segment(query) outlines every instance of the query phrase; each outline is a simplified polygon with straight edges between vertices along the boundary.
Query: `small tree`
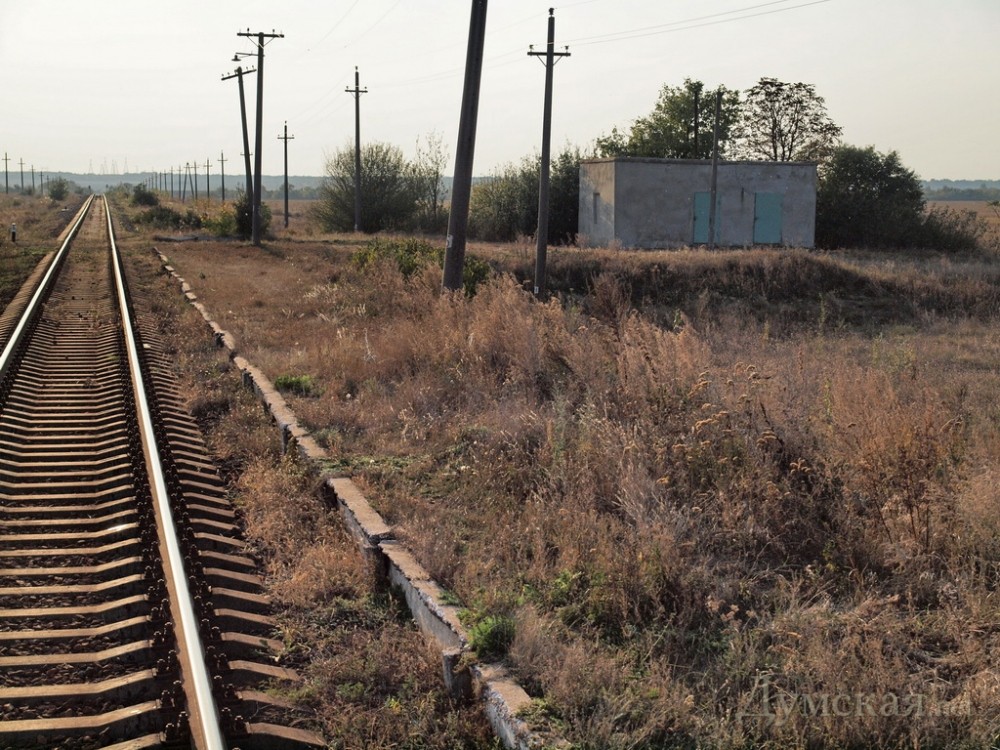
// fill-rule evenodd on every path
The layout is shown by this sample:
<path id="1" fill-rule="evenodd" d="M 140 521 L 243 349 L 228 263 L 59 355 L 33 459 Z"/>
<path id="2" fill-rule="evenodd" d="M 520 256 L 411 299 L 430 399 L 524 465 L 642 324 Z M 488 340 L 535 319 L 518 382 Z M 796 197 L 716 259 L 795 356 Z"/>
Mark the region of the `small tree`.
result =
<path id="1" fill-rule="evenodd" d="M 250 239 L 253 235 L 253 203 L 246 192 L 238 189 L 237 197 L 233 203 L 233 215 L 236 234 L 242 239 Z M 262 201 L 260 206 L 261 214 L 261 234 L 266 236 L 272 217 L 270 207 Z M 223 222 L 220 228 L 220 232 L 227 232 L 229 228 L 229 222 Z"/>
<path id="2" fill-rule="evenodd" d="M 405 228 L 417 209 L 417 194 L 412 177 L 412 171 L 401 150 L 392 144 L 373 142 L 362 146 L 361 191 L 362 195 L 361 228 L 366 232 Z M 326 168 L 327 175 L 320 190 L 320 200 L 313 214 L 324 229 L 332 231 L 351 231 L 354 226 L 354 146 L 352 144 L 341 149 L 328 160 Z"/>
<path id="3" fill-rule="evenodd" d="M 48 182 L 48 190 L 50 199 L 57 201 L 65 200 L 69 192 L 69 184 L 67 180 L 63 178 L 58 178 Z"/>
<path id="4" fill-rule="evenodd" d="M 433 131 L 425 139 L 424 143 L 417 141 L 415 158 L 410 164 L 410 177 L 412 181 L 416 205 L 415 223 L 417 228 L 430 232 L 444 231 L 447 227 L 447 216 L 444 210 L 444 188 L 443 175 L 449 159 L 448 152 L 439 133 Z"/>
<path id="5" fill-rule="evenodd" d="M 904 167 L 895 150 L 883 155 L 871 147 L 841 146 L 835 149 L 822 173 L 817 194 L 816 243 L 823 247 L 908 247 L 919 241 L 924 220 L 924 199 L 920 182 L 914 172 Z"/>
<path id="6" fill-rule="evenodd" d="M 720 152 L 725 152 L 731 139 L 731 132 L 739 117 L 740 107 L 739 94 L 722 86 L 713 91 L 706 91 L 704 83 L 687 78 L 682 85 L 675 87 L 664 85 L 650 115 L 636 119 L 626 135 L 613 127 L 611 134 L 597 138 L 596 151 L 601 156 L 627 156 L 706 159 L 712 156 L 716 92 L 721 91 L 723 96 L 719 125 Z"/>
<path id="7" fill-rule="evenodd" d="M 843 130 L 827 115 L 824 99 L 818 95 L 811 84 L 781 82 L 773 78 L 761 78 L 759 82 L 745 93 L 741 117 L 736 131 L 739 142 L 738 152 L 747 158 L 777 161 L 824 161 L 838 143 Z"/>
<path id="8" fill-rule="evenodd" d="M 497 241 L 513 241 L 519 236 L 532 236 L 537 228 L 537 215 L 540 172 L 540 156 L 536 154 L 522 159 L 519 164 L 507 163 L 485 180 L 474 185 L 470 201 L 469 234 L 475 238 Z"/>

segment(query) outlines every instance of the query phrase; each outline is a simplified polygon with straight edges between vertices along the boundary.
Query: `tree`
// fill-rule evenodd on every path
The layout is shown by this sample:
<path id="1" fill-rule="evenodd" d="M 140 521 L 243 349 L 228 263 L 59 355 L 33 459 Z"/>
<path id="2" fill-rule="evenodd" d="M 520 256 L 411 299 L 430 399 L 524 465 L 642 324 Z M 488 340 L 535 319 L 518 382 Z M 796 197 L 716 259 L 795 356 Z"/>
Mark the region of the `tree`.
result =
<path id="1" fill-rule="evenodd" d="M 449 155 L 440 133 L 432 132 L 426 137 L 423 145 L 417 140 L 415 157 L 409 166 L 417 205 L 416 210 L 416 224 L 421 230 L 434 232 L 447 230 L 447 216 L 444 211 L 444 188 L 443 175 L 449 159 Z"/>
<path id="2" fill-rule="evenodd" d="M 816 244 L 822 247 L 862 247 L 866 248 L 907 247 L 919 242 L 925 218 L 925 205 L 921 184 L 914 172 L 904 167 L 895 150 L 883 155 L 871 147 L 840 146 L 834 150 L 821 176 L 817 194 Z"/>
<path id="3" fill-rule="evenodd" d="M 69 182 L 63 178 L 56 178 L 48 183 L 49 198 L 56 201 L 65 200 L 69 192 Z"/>
<path id="4" fill-rule="evenodd" d="M 663 86 L 658 99 L 649 115 L 636 119 L 627 134 L 620 132 L 615 126 L 610 134 L 597 138 L 596 149 L 599 156 L 638 156 L 668 158 L 689 158 L 706 159 L 712 156 L 716 92 L 721 91 L 723 95 L 719 128 L 720 153 L 725 151 L 731 139 L 731 132 L 739 117 L 740 107 L 739 94 L 720 85 L 715 91 L 706 91 L 703 82 L 687 79 L 680 87 Z"/>
<path id="5" fill-rule="evenodd" d="M 399 148 L 391 144 L 376 142 L 362 146 L 361 190 L 362 194 L 361 226 L 366 233 L 406 227 L 417 208 L 417 196 L 410 166 Z M 350 144 L 337 151 L 327 162 L 325 179 L 320 190 L 320 200 L 313 213 L 325 230 L 350 231 L 354 226 L 354 145 Z"/>
<path id="6" fill-rule="evenodd" d="M 498 241 L 513 241 L 519 236 L 531 236 L 537 229 L 538 190 L 540 175 L 540 155 L 523 157 L 519 164 L 509 163 L 494 171 L 490 177 L 474 185 L 470 200 L 469 232 L 474 238 Z"/>
<path id="7" fill-rule="evenodd" d="M 824 99 L 817 94 L 813 85 L 802 83 L 786 83 L 766 77 L 745 92 L 741 118 L 736 130 L 740 154 L 746 158 L 779 161 L 824 161 L 838 143 L 843 130 L 827 115 Z"/>

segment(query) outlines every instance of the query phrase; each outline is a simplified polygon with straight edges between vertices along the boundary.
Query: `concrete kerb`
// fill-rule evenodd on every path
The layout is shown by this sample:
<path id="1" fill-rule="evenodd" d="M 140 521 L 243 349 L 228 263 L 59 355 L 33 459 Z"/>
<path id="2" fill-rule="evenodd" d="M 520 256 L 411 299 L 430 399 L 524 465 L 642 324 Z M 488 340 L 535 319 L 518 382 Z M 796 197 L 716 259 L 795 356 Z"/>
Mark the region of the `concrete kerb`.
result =
<path id="1" fill-rule="evenodd" d="M 447 602 L 445 591 L 395 537 L 393 530 L 373 508 L 351 478 L 327 475 L 321 486 L 321 498 L 336 509 L 356 540 L 364 556 L 373 564 L 381 579 L 401 591 L 415 621 L 428 643 L 441 655 L 443 676 L 447 689 L 456 697 L 473 695 L 480 700 L 493 729 L 506 747 L 518 750 L 535 750 L 548 747 L 569 747 L 565 739 L 536 735 L 517 714 L 531 705 L 531 699 L 502 665 L 470 663 L 469 636 L 458 618 L 459 608 Z M 216 323 L 185 280 L 178 275 L 166 256 L 153 247 L 165 271 L 179 283 L 183 295 L 200 313 L 210 328 L 217 346 L 226 350 L 230 359 L 241 374 L 242 385 L 254 392 L 280 431 L 283 451 L 294 450 L 322 475 L 330 456 L 298 422 L 294 412 L 264 373 L 238 353 L 236 339 Z"/>

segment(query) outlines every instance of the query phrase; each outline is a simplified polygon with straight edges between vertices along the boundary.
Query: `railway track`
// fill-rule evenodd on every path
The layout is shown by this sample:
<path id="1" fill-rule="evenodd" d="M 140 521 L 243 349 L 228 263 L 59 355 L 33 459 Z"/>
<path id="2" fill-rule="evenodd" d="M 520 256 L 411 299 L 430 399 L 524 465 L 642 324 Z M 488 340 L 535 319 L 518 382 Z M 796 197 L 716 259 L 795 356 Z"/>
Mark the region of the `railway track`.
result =
<path id="1" fill-rule="evenodd" d="M 252 560 L 248 558 L 224 487 L 172 382 L 166 361 L 148 325 L 134 323 L 107 203 L 101 198 L 86 202 L 59 252 L 47 258 L 0 318 L 0 627 L 0 748 L 98 748 L 299 749 L 324 745 L 317 736 L 296 727 L 307 718 L 265 691 L 266 686 L 296 681 L 296 674 L 280 666 L 268 605 Z"/>

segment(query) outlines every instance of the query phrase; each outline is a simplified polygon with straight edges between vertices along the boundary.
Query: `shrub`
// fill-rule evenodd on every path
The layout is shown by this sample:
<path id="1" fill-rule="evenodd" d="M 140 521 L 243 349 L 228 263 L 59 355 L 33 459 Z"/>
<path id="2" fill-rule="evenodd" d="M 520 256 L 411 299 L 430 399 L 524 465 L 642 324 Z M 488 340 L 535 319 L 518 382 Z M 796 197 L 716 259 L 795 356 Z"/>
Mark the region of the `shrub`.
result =
<path id="1" fill-rule="evenodd" d="M 133 190 L 133 195 L 131 201 L 133 206 L 159 206 L 159 197 L 143 185 L 136 185 Z"/>
<path id="2" fill-rule="evenodd" d="M 49 197 L 55 201 L 62 201 L 67 197 L 69 190 L 69 184 L 67 180 L 63 178 L 58 178 L 49 182 L 48 185 Z"/>
<path id="3" fill-rule="evenodd" d="M 243 191 L 238 191 L 237 198 L 233 204 L 233 216 L 236 234 L 243 239 L 250 239 L 253 234 L 253 206 L 247 193 Z M 261 235 L 267 234 L 272 216 L 269 206 L 265 203 L 261 203 Z"/>
<path id="4" fill-rule="evenodd" d="M 411 238 L 397 240 L 374 238 L 351 256 L 351 262 L 358 268 L 363 270 L 378 262 L 386 261 L 392 263 L 406 279 L 411 278 L 414 274 L 430 265 L 443 266 L 444 250 L 424 240 Z M 466 254 L 463 272 L 463 288 L 467 296 L 474 296 L 479 285 L 493 275 L 493 269 L 487 262 L 475 256 Z"/>
<path id="5" fill-rule="evenodd" d="M 406 228 L 417 207 L 418 196 L 411 170 L 400 149 L 394 145 L 379 142 L 363 145 L 361 157 L 361 230 L 367 232 Z M 352 231 L 355 223 L 354 145 L 342 147 L 326 164 L 326 178 L 320 190 L 320 200 L 314 210 L 314 216 L 326 231 Z"/>
<path id="6" fill-rule="evenodd" d="M 196 229 L 201 227 L 201 217 L 190 209 L 183 215 L 171 208 L 162 205 L 158 205 L 140 213 L 135 220 L 137 224 L 143 224 L 162 229 Z"/>
<path id="7" fill-rule="evenodd" d="M 287 392 L 302 396 L 312 396 L 319 395 L 319 390 L 310 375 L 280 375 L 275 379 L 274 384 L 276 389 L 283 392 Z"/>

